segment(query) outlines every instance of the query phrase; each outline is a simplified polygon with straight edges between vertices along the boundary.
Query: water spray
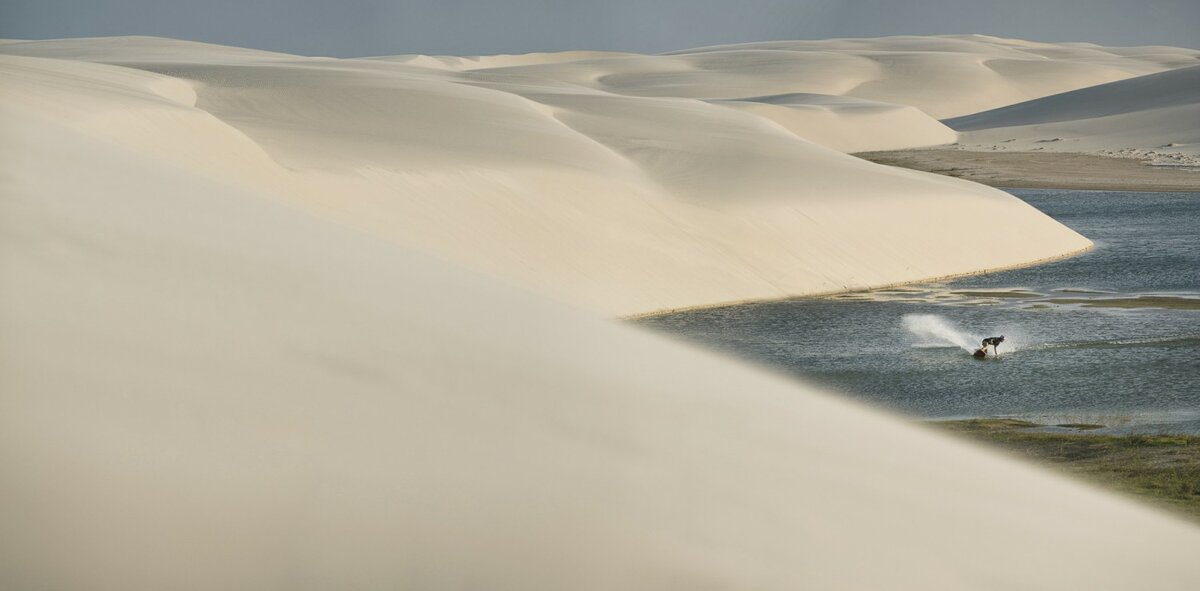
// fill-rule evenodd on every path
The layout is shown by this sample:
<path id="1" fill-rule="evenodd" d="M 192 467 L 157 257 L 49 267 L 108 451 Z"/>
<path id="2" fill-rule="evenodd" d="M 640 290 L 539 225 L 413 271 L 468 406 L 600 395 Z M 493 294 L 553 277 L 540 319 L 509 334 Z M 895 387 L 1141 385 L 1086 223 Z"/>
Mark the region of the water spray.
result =
<path id="1" fill-rule="evenodd" d="M 942 316 L 931 314 L 907 314 L 902 317 L 903 326 L 915 337 L 914 347 L 957 347 L 972 354 L 981 347 L 983 337 L 959 328 Z M 1021 348 L 1010 335 L 997 350 L 989 349 L 988 356 L 1012 353 Z"/>

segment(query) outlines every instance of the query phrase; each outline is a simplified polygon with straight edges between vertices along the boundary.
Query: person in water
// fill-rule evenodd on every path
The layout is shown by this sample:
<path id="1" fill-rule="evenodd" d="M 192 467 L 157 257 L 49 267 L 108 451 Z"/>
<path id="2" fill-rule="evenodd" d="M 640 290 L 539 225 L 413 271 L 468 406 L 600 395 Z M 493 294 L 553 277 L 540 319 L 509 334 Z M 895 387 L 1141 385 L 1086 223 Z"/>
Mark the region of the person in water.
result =
<path id="1" fill-rule="evenodd" d="M 980 349 L 976 352 L 976 356 L 985 356 L 987 352 L 987 347 L 990 346 L 993 348 L 993 355 L 998 354 L 997 346 L 1005 340 L 1005 337 L 1002 335 L 998 337 L 990 337 L 983 339 Z"/>

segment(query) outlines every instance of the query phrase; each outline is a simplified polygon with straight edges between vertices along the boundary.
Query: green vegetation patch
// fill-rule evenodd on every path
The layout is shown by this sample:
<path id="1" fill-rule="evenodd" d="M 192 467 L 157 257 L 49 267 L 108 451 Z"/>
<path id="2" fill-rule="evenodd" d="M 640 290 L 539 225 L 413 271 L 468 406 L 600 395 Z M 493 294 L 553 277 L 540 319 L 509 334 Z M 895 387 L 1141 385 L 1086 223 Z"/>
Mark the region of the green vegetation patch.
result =
<path id="1" fill-rule="evenodd" d="M 1004 449 L 1011 453 L 1085 478 L 1103 486 L 1134 495 L 1200 521 L 1200 436 L 1160 434 L 1105 435 L 1081 433 L 1055 433 L 1035 430 L 1046 425 L 1012 419 L 973 419 L 957 421 L 934 421 L 934 425 Z M 1104 426 L 1087 423 L 1067 423 L 1063 427 L 1095 429 Z"/>

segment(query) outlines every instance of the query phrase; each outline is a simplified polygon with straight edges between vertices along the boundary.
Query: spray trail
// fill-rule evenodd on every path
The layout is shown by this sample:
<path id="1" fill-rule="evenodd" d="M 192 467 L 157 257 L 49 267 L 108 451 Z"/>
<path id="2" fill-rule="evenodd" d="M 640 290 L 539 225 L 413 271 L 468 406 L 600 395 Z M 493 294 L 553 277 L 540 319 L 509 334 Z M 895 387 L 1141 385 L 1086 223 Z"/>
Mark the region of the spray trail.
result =
<path id="1" fill-rule="evenodd" d="M 907 314 L 902 317 L 903 324 L 908 331 L 918 339 L 916 346 L 956 346 L 968 352 L 973 352 L 978 346 L 982 338 L 959 329 L 941 316 L 930 314 Z"/>

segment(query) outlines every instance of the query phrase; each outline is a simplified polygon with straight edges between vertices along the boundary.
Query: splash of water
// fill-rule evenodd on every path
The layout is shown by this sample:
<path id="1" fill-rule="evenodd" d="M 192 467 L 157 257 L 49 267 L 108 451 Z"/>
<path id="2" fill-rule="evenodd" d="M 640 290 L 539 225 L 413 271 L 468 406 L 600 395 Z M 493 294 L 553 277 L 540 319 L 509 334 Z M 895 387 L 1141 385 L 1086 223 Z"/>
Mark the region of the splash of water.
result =
<path id="1" fill-rule="evenodd" d="M 970 353 L 978 349 L 982 340 L 981 336 L 962 330 L 942 316 L 931 314 L 907 314 L 902 317 L 903 326 L 915 337 L 913 347 L 957 347 Z M 1023 339 L 1009 335 L 994 354 L 999 355 L 1016 352 L 1022 348 Z M 1009 327 L 1010 331 L 1016 327 Z"/>
<path id="2" fill-rule="evenodd" d="M 978 348 L 982 338 L 959 329 L 943 317 L 931 314 L 907 314 L 902 317 L 903 324 L 908 331 L 918 339 L 917 346 L 956 346 L 968 352 L 973 352 Z"/>

